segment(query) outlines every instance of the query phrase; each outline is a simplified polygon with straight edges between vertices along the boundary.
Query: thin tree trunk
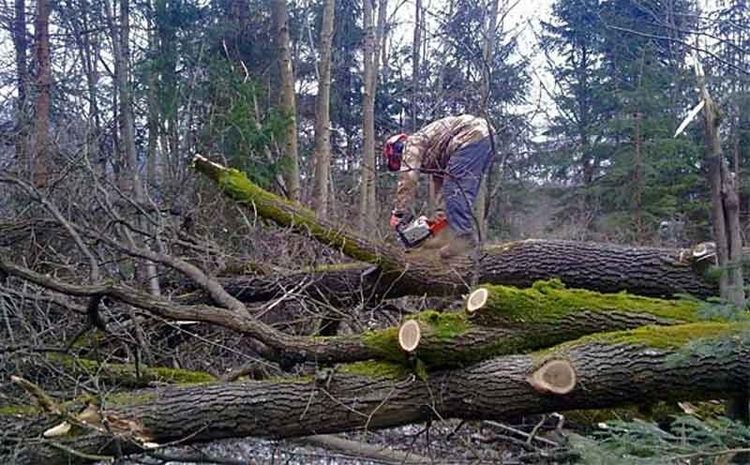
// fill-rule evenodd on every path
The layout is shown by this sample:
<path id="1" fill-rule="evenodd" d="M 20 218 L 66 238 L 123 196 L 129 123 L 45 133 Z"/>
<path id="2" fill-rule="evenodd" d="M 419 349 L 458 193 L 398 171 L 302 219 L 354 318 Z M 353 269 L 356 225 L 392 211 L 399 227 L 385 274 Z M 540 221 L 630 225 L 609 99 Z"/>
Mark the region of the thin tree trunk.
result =
<path id="1" fill-rule="evenodd" d="M 281 78 L 281 106 L 289 118 L 289 124 L 286 132 L 282 157 L 283 170 L 285 174 L 285 181 L 288 191 L 288 196 L 291 200 L 298 201 L 300 194 L 297 132 L 294 75 L 290 47 L 290 39 L 286 0 L 273 0 L 273 12 L 276 34 L 276 38 Z"/>
<path id="2" fill-rule="evenodd" d="M 642 209 L 642 144 L 641 135 L 642 115 L 640 108 L 635 111 L 634 120 L 635 125 L 634 144 L 635 148 L 634 155 L 633 193 L 634 211 L 635 242 L 641 245 L 643 238 Z"/>
<path id="3" fill-rule="evenodd" d="M 416 0 L 415 5 L 415 14 L 414 19 L 415 23 L 413 35 L 412 56 L 412 90 L 411 113 L 411 126 L 413 132 L 419 128 L 418 115 L 419 110 L 418 105 L 420 66 L 421 39 L 422 25 L 421 16 L 422 18 L 422 0 Z"/>
<path id="4" fill-rule="evenodd" d="M 136 203 L 140 205 L 145 205 L 145 195 L 142 182 L 138 172 L 135 136 L 135 122 L 133 110 L 132 93 L 129 82 L 130 70 L 129 25 L 129 0 L 120 0 L 120 20 L 119 31 L 115 24 L 114 17 L 114 11 L 110 0 L 105 0 L 109 25 L 112 35 L 113 52 L 115 63 L 115 75 L 120 104 L 120 124 L 121 142 L 124 155 L 123 159 L 125 171 L 122 176 L 126 193 L 131 193 Z M 146 281 L 152 294 L 159 296 L 160 292 L 157 271 L 154 263 L 150 261 L 145 261 L 145 276 L 141 276 L 140 279 Z M 141 231 L 146 231 L 146 225 L 140 213 L 136 213 L 136 223 Z"/>
<path id="5" fill-rule="evenodd" d="M 492 59 L 494 52 L 494 44 L 496 37 L 497 21 L 499 6 L 499 0 L 490 0 L 488 11 L 489 15 L 484 33 L 482 48 L 482 57 L 483 61 L 482 66 L 481 101 L 480 103 L 482 112 L 486 118 L 488 114 L 492 66 Z M 479 237 L 483 240 L 486 238 L 488 228 L 487 213 L 487 204 L 490 178 L 489 174 L 483 177 L 477 197 L 475 207 L 475 214 L 477 221 Z"/>
<path id="6" fill-rule="evenodd" d="M 151 187 L 156 185 L 157 181 L 157 167 L 158 165 L 157 156 L 159 137 L 159 114 L 157 88 L 158 75 L 156 71 L 150 69 L 148 77 L 148 129 L 147 172 L 147 186 Z M 157 34 L 153 32 L 158 25 L 153 23 L 149 38 L 149 48 L 154 51 L 158 50 L 158 43 Z M 153 22 L 158 23 L 159 14 Z"/>
<path id="7" fill-rule="evenodd" d="M 745 308 L 744 278 L 741 265 L 742 255 L 742 246 L 741 227 L 739 219 L 739 201 L 734 176 L 730 174 L 722 149 L 719 128 L 718 109 L 708 90 L 705 76 L 699 74 L 699 85 L 701 97 L 704 102 L 704 117 L 706 144 L 706 159 L 708 179 L 711 187 L 713 227 L 720 273 L 719 279 L 720 295 L 737 308 Z M 727 416 L 747 422 L 750 421 L 750 385 L 744 394 L 728 399 L 726 403 Z"/>
<path id="8" fill-rule="evenodd" d="M 330 98 L 331 76 L 331 51 L 335 10 L 335 0 L 325 0 L 324 6 L 320 39 L 320 77 L 318 85 L 318 95 L 316 101 L 315 144 L 315 172 L 313 204 L 319 218 L 326 219 L 328 215 L 328 193 L 331 158 L 330 129 Z"/>
<path id="9" fill-rule="evenodd" d="M 381 45 L 385 44 L 386 34 L 387 4 L 387 0 L 379 0 L 378 5 L 378 13 L 376 27 L 376 32 L 373 69 L 371 79 L 373 114 L 373 125 L 372 129 L 373 143 L 372 147 L 373 151 L 373 171 L 372 182 L 370 187 L 368 203 L 369 213 L 372 217 L 374 221 L 374 227 L 377 223 L 377 219 L 378 211 L 376 173 L 377 173 L 377 163 L 374 154 L 374 138 L 375 134 L 374 125 L 374 106 L 377 93 L 378 80 L 381 63 L 379 59 L 381 56 Z M 383 55 L 383 63 L 385 63 L 385 55 Z"/>
<path id="10" fill-rule="evenodd" d="M 634 218 L 635 240 L 636 244 L 641 244 L 644 239 L 643 235 L 642 208 L 642 193 L 643 189 L 642 180 L 642 125 L 643 115 L 641 111 L 641 105 L 639 101 L 634 116 L 634 162 L 633 185 Z M 641 96 L 642 84 L 645 62 L 645 50 L 641 53 L 637 85 L 637 99 L 640 100 Z"/>
<path id="11" fill-rule="evenodd" d="M 31 167 L 31 175 L 33 184 L 38 188 L 45 187 L 47 179 L 47 165 L 49 161 L 49 119 L 50 107 L 51 73 L 49 31 L 49 18 L 51 10 L 51 2 L 47 0 L 37 0 L 35 26 L 36 87 L 33 146 L 31 153 L 32 158 Z"/>
<path id="12" fill-rule="evenodd" d="M 92 31 L 85 34 L 81 31 L 90 31 L 89 16 L 90 5 L 88 0 L 80 0 L 80 7 L 83 11 L 80 15 L 80 23 L 75 19 L 71 20 L 80 57 L 86 78 L 89 106 L 89 118 L 87 122 L 90 131 L 87 136 L 88 153 L 95 155 L 102 176 L 106 176 L 107 168 L 107 158 L 100 148 L 99 141 L 102 134 L 97 92 L 98 78 L 96 67 L 97 60 L 92 55 L 91 36 L 98 33 Z M 74 2 L 68 0 L 68 11 L 73 15 L 77 15 Z"/>
<path id="13" fill-rule="evenodd" d="M 12 30 L 15 53 L 17 86 L 18 98 L 16 110 L 16 142 L 15 146 L 16 152 L 16 157 L 20 166 L 24 172 L 29 168 L 28 159 L 26 133 L 27 135 L 27 108 L 26 104 L 27 98 L 28 75 L 27 68 L 27 52 L 28 46 L 26 26 L 26 9 L 25 0 L 15 0 L 15 13 Z"/>
<path id="14" fill-rule="evenodd" d="M 374 151 L 374 92 L 372 75 L 375 73 L 374 66 L 375 26 L 373 20 L 373 0 L 363 0 L 363 28 L 365 33 L 364 40 L 364 72 L 363 79 L 364 83 L 363 120 L 363 147 L 361 169 L 361 175 L 359 219 L 359 228 L 362 232 L 375 230 L 376 220 L 375 215 L 369 204 L 369 193 L 374 185 L 375 156 Z"/>
<path id="15" fill-rule="evenodd" d="M 380 44 L 385 27 L 385 11 L 387 4 L 387 0 L 379 0 L 377 27 L 374 21 L 374 0 L 364 0 L 363 18 L 365 33 L 364 56 L 364 91 L 363 114 L 363 150 L 361 170 L 360 213 L 359 227 L 361 231 L 374 231 L 377 223 L 376 180 L 374 109 L 377 81 Z"/>

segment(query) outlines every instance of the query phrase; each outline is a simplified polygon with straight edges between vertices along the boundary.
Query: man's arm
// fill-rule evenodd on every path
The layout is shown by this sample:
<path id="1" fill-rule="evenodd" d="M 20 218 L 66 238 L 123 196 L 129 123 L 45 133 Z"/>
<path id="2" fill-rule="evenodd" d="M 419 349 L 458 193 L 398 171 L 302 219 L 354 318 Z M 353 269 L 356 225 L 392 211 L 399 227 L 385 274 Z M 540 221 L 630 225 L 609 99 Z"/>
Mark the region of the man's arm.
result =
<path id="1" fill-rule="evenodd" d="M 396 200 L 394 206 L 394 212 L 405 212 L 413 200 L 416 191 L 419 183 L 419 172 L 413 169 L 408 171 L 401 171 L 398 178 L 398 184 L 396 194 Z"/>

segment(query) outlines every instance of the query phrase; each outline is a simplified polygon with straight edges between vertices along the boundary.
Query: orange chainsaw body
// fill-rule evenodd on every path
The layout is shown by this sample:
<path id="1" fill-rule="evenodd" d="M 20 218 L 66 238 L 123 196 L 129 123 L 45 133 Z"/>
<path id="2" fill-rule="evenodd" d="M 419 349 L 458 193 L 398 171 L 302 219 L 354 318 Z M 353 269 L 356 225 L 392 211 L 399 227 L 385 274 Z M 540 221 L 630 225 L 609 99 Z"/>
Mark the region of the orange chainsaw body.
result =
<path id="1" fill-rule="evenodd" d="M 425 216 L 421 216 L 410 223 L 396 228 L 397 238 L 402 245 L 407 248 L 416 248 L 429 238 L 434 236 L 447 225 L 447 219 L 443 216 L 433 219 L 429 219 Z"/>

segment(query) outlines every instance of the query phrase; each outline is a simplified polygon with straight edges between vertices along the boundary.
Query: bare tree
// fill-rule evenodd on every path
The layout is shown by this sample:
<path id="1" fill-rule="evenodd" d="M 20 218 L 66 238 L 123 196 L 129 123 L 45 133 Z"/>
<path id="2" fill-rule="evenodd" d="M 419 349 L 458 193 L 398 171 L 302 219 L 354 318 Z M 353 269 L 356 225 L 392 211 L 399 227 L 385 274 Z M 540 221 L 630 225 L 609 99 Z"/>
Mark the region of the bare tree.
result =
<path id="1" fill-rule="evenodd" d="M 111 0 L 105 0 L 106 12 L 111 33 L 115 66 L 115 76 L 117 91 L 119 98 L 119 123 L 125 173 L 121 173 L 121 182 L 125 192 L 131 193 L 136 204 L 142 206 L 147 204 L 143 185 L 138 168 L 135 135 L 135 120 L 133 110 L 133 94 L 130 82 L 131 69 L 130 64 L 130 5 L 129 0 L 120 0 L 119 24 L 115 23 L 114 10 Z M 156 296 L 160 293 L 156 267 L 153 262 L 145 260 L 143 281 L 148 282 L 152 293 Z M 145 231 L 147 226 L 141 214 L 137 212 L 137 224 L 140 231 Z"/>
<path id="2" fill-rule="evenodd" d="M 720 118 L 718 114 L 719 110 L 709 92 L 705 76 L 699 64 L 697 63 L 699 92 L 703 102 L 704 124 L 706 141 L 705 160 L 711 192 L 712 208 L 712 226 L 716 243 L 718 265 L 722 270 L 719 278 L 720 296 L 739 309 L 744 309 L 746 304 L 742 263 L 743 258 L 741 226 L 739 216 L 739 199 L 735 174 L 730 172 L 723 152 L 719 130 Z M 750 411 L 750 396 L 748 390 L 744 394 L 727 400 L 727 412 L 730 417 L 743 419 L 748 422 Z"/>
<path id="3" fill-rule="evenodd" d="M 26 106 L 28 81 L 27 62 L 27 52 L 28 46 L 26 30 L 26 9 L 25 0 L 15 0 L 15 7 L 12 32 L 15 53 L 17 90 L 18 94 L 16 121 L 16 156 L 22 167 L 28 162 L 26 150 Z"/>
<path id="4" fill-rule="evenodd" d="M 328 193 L 331 158 L 330 129 L 330 99 L 331 77 L 331 50 L 335 10 L 335 0 L 325 0 L 320 37 L 320 75 L 318 83 L 318 94 L 316 100 L 315 138 L 315 175 L 313 204 L 319 218 L 326 219 L 328 214 Z"/>
<path id="5" fill-rule="evenodd" d="M 51 2 L 47 0 L 37 0 L 35 24 L 35 53 L 36 60 L 34 129 L 31 147 L 31 169 L 33 184 L 38 187 L 45 187 L 47 180 L 47 165 L 49 161 L 49 123 L 50 105 L 51 75 L 49 21 L 51 10 Z"/>
<path id="6" fill-rule="evenodd" d="M 492 66 L 497 27 L 497 23 L 499 8 L 499 0 L 489 0 L 489 4 L 487 10 L 486 26 L 484 31 L 482 45 L 482 80 L 480 89 L 481 105 L 484 112 L 489 106 Z M 487 233 L 487 209 L 488 195 L 490 180 L 490 172 L 482 180 L 476 201 L 475 212 L 479 228 L 478 233 L 483 240 Z"/>

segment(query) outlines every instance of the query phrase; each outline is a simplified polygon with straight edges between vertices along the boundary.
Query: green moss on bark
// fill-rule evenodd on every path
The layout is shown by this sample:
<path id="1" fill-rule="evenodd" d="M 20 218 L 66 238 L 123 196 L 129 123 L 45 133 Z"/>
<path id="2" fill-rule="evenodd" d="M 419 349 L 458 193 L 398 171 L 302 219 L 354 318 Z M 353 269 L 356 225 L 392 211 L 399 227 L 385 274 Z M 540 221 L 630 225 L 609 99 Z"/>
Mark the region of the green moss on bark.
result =
<path id="1" fill-rule="evenodd" d="M 491 321 L 497 324 L 521 325 L 537 323 L 553 323 L 561 320 L 574 313 L 583 311 L 599 313 L 648 314 L 667 322 L 678 323 L 696 322 L 705 319 L 700 312 L 702 302 L 687 299 L 677 300 L 668 300 L 637 296 L 623 292 L 607 294 L 581 289 L 567 289 L 559 278 L 545 281 L 537 281 L 530 288 L 520 289 L 508 286 L 492 285 L 480 286 L 488 290 L 488 300 L 484 307 L 476 312 L 474 318 L 484 321 Z"/>
<path id="2" fill-rule="evenodd" d="M 362 361 L 343 365 L 337 367 L 337 371 L 349 374 L 366 376 L 372 378 L 403 379 L 409 375 L 409 371 L 407 367 L 402 364 L 383 361 Z"/>
<path id="3" fill-rule="evenodd" d="M 415 319 L 420 322 L 425 323 L 429 328 L 432 334 L 442 339 L 452 338 L 463 334 L 468 330 L 469 326 L 465 315 L 453 312 L 439 312 L 432 310 L 426 310 L 416 315 Z"/>
<path id="4" fill-rule="evenodd" d="M 106 404 L 116 406 L 126 406 L 146 404 L 157 400 L 157 396 L 155 393 L 134 391 L 132 392 L 120 392 L 107 394 L 104 399 Z"/>
<path id="5" fill-rule="evenodd" d="M 489 357 L 534 351 L 557 344 L 565 348 L 566 341 L 575 340 L 569 344 L 598 341 L 645 343 L 651 347 L 662 348 L 678 346 L 696 336 L 696 331 L 707 332 L 727 325 L 720 322 L 702 321 L 707 317 L 700 312 L 703 303 L 691 300 L 666 300 L 630 295 L 626 293 L 606 294 L 581 289 L 567 289 L 560 280 L 538 281 L 530 288 L 520 289 L 508 286 L 482 286 L 489 290 L 489 300 L 486 306 L 473 314 L 427 310 L 410 317 L 420 323 L 423 341 L 414 353 L 429 369 L 461 367 Z M 402 364 L 407 363 L 407 357 L 398 344 L 398 328 L 389 328 L 384 330 L 368 332 L 362 335 L 363 342 L 385 360 Z M 573 322 L 576 317 L 587 318 L 591 313 L 633 315 L 633 320 L 616 319 L 611 323 L 613 332 L 590 334 L 595 330 L 600 330 L 603 319 L 599 318 L 587 325 L 585 321 Z M 617 331 L 644 321 L 658 321 L 657 325 L 646 326 L 630 331 Z M 465 337 L 467 342 L 463 348 L 449 343 L 451 339 Z M 668 325 L 681 325 L 693 323 L 690 327 Z"/>
<path id="6" fill-rule="evenodd" d="M 446 340 L 466 334 L 471 328 L 464 314 L 452 312 L 439 312 L 432 310 L 426 310 L 407 319 L 413 319 L 420 322 L 424 337 L 433 337 L 439 340 Z M 363 342 L 387 360 L 399 362 L 405 362 L 407 358 L 405 352 L 400 348 L 398 340 L 398 328 L 388 328 L 383 330 L 369 331 L 362 335 Z M 448 355 L 441 352 L 440 356 L 444 357 Z M 418 349 L 418 353 L 425 353 Z"/>
<path id="7" fill-rule="evenodd" d="M 41 412 L 41 411 L 38 407 L 30 405 L 7 405 L 0 407 L 0 416 L 22 415 L 24 416 L 37 414 Z"/>
<path id="8" fill-rule="evenodd" d="M 385 257 L 376 254 L 359 246 L 353 232 L 341 228 L 327 227 L 318 220 L 314 212 L 300 205 L 281 198 L 261 188 L 250 181 L 244 173 L 236 169 L 226 169 L 222 170 L 198 168 L 217 182 L 224 193 L 238 202 L 257 212 L 258 216 L 269 219 L 283 226 L 293 226 L 299 230 L 303 230 L 321 242 L 337 248 L 349 257 L 366 262 L 385 264 Z"/>
<path id="9" fill-rule="evenodd" d="M 740 337 L 744 340 L 750 340 L 750 324 L 746 323 L 742 324 L 723 322 L 701 322 L 674 326 L 665 326 L 649 325 L 629 330 L 593 334 L 546 349 L 534 353 L 535 360 L 540 363 L 552 357 L 563 357 L 580 346 L 590 344 L 626 344 L 638 347 L 644 347 L 663 350 L 681 351 L 689 353 L 693 347 L 697 349 L 704 343 L 708 343 Z"/>
<path id="10" fill-rule="evenodd" d="M 46 357 L 52 363 L 61 365 L 68 370 L 74 372 L 84 372 L 98 377 L 105 382 L 125 386 L 144 387 L 152 382 L 156 382 L 186 385 L 207 383 L 216 381 L 215 377 L 207 373 L 173 368 L 140 366 L 138 371 L 134 364 L 117 364 L 97 361 L 58 354 L 50 354 Z"/>
<path id="11" fill-rule="evenodd" d="M 608 344 L 618 344 L 622 343 L 645 346 L 658 349 L 677 349 L 684 346 L 688 343 L 706 339 L 726 338 L 741 332 L 750 329 L 745 325 L 733 324 L 721 322 L 702 322 L 697 323 L 673 326 L 662 326 L 650 325 L 631 330 L 597 334 L 592 335 L 581 338 L 579 342 L 600 342 Z"/>

